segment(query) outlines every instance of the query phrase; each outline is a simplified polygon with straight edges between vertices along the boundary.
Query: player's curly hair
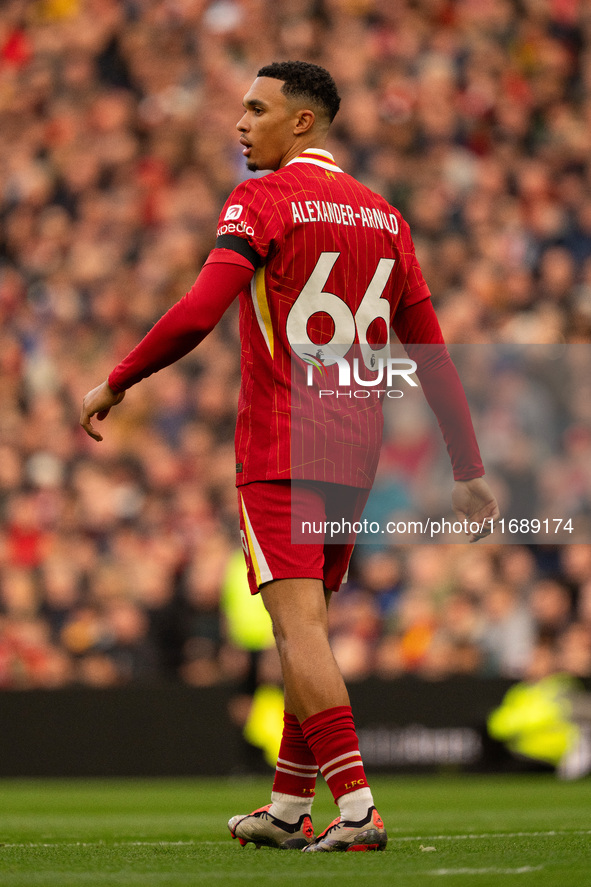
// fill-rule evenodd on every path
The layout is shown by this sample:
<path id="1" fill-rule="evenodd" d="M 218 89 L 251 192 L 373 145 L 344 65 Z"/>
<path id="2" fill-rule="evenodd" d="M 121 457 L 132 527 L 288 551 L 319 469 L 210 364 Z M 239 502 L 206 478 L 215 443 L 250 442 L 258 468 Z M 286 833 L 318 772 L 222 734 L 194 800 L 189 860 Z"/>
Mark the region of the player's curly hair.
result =
<path id="1" fill-rule="evenodd" d="M 267 77 L 285 81 L 281 90 L 285 95 L 302 97 L 317 103 L 326 113 L 331 123 L 340 107 L 340 99 L 335 82 L 329 72 L 323 67 L 303 61 L 286 61 L 272 63 L 261 68 L 256 76 Z"/>

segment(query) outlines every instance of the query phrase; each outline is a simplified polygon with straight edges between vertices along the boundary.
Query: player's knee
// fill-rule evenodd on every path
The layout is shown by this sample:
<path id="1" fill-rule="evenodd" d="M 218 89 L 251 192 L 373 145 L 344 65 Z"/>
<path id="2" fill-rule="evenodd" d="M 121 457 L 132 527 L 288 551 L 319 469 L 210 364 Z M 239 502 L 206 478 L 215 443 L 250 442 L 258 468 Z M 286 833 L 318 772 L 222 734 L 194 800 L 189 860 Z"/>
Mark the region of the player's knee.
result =
<path id="1" fill-rule="evenodd" d="M 322 640 L 328 637 L 327 622 L 324 613 L 315 614 L 305 613 L 296 618 L 278 618 L 272 619 L 273 632 L 276 644 L 280 653 L 287 648 L 299 645 L 303 643 L 308 644 L 312 639 Z"/>

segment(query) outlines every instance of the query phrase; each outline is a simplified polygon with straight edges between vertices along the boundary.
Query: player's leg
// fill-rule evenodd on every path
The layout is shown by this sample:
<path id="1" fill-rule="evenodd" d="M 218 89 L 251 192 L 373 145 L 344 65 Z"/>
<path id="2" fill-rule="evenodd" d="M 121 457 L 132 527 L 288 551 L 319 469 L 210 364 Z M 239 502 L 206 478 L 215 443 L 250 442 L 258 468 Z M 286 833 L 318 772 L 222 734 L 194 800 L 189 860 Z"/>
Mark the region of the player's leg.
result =
<path id="1" fill-rule="evenodd" d="M 283 730 L 271 795 L 271 803 L 249 815 L 233 817 L 229 823 L 231 833 L 243 843 L 251 842 L 284 848 L 300 847 L 313 840 L 314 834 L 310 816 L 318 770 L 318 765 L 304 737 L 293 705 L 287 693 L 285 697 Z M 241 527 L 251 593 L 258 593 L 259 584 L 277 573 L 299 571 L 299 566 L 293 559 L 298 557 L 306 569 L 322 576 L 323 565 L 322 544 L 311 544 L 290 549 L 290 529 L 291 495 L 290 484 L 280 483 L 253 484 L 239 491 Z M 318 517 L 324 519 L 324 506 L 320 496 L 307 503 L 308 513 L 318 512 Z M 269 516 L 272 512 L 274 519 L 270 523 Z M 292 560 L 286 560 L 291 554 Z"/>
<path id="2" fill-rule="evenodd" d="M 300 723 L 308 717 L 329 707 L 349 704 L 348 692 L 328 641 L 328 618 L 323 583 L 320 579 L 300 578 L 296 579 L 281 579 L 268 583 L 261 588 L 261 596 L 272 621 L 275 638 L 280 658 L 286 697 Z"/>
<path id="3" fill-rule="evenodd" d="M 262 596 L 273 621 L 285 681 L 286 715 L 280 758 L 302 755 L 300 766 L 290 768 L 294 777 L 317 760 L 341 810 L 341 818 L 328 829 L 322 842 L 314 845 L 317 850 L 383 849 L 387 836 L 376 812 L 364 772 L 347 691 L 329 644 L 325 594 L 323 578 L 279 579 L 260 583 L 261 577 L 280 571 L 325 576 L 327 560 L 329 580 L 333 588 L 338 588 L 346 571 L 352 546 L 334 546 L 329 557 L 315 545 L 289 546 L 290 538 L 284 534 L 281 545 L 276 548 L 268 538 L 265 552 L 256 536 L 256 509 L 264 515 L 267 527 L 270 510 L 277 518 L 271 528 L 271 535 L 281 529 L 281 485 L 260 484 L 244 490 L 243 515 L 248 524 L 247 560 L 252 587 L 261 584 Z M 296 827 L 305 799 L 301 793 L 306 781 L 300 777 L 299 784 L 285 781 L 278 762 L 275 785 L 288 790 L 274 792 L 272 804 L 248 816 L 234 817 L 229 823 L 232 834 L 243 842 L 267 843 L 273 846 L 295 846 L 284 826 Z M 315 518 L 321 498 L 316 491 L 297 491 L 298 501 L 289 503 L 288 514 L 301 509 L 305 501 L 305 516 Z M 286 564 L 284 558 L 297 555 L 299 562 Z M 315 757 L 307 757 L 303 740 Z M 296 726 L 296 721 L 302 721 L 300 731 Z M 274 508 L 267 507 L 274 498 Z"/>
<path id="4" fill-rule="evenodd" d="M 282 667 L 286 695 L 301 724 L 302 733 L 320 768 L 340 810 L 340 817 L 329 829 L 320 843 L 311 843 L 307 849 L 327 850 L 382 849 L 386 843 L 386 833 L 376 812 L 361 757 L 347 690 L 329 644 L 327 616 L 323 583 L 312 579 L 287 579 L 270 583 L 261 589 L 263 600 L 271 616 Z"/>
<path id="5" fill-rule="evenodd" d="M 272 789 L 269 814 L 282 821 L 291 823 L 300 822 L 303 817 L 310 816 L 314 797 L 318 768 L 316 760 L 309 748 L 302 731 L 300 723 L 294 712 L 294 707 L 286 693 L 284 704 L 284 723 Z M 313 837 L 311 821 L 307 836 Z"/>
<path id="6" fill-rule="evenodd" d="M 349 763 L 355 764 L 355 756 L 334 761 L 334 769 L 323 766 L 322 771 L 340 808 L 340 816 L 305 850 L 310 851 L 337 851 L 385 849 L 387 836 L 382 822 L 373 804 L 373 798 L 364 773 L 353 768 L 339 769 Z M 341 519 L 344 532 L 337 538 L 327 536 L 324 549 L 324 581 L 327 588 L 337 591 L 346 579 L 355 541 L 355 533 L 344 530 L 347 525 L 354 526 L 361 517 L 367 500 L 368 491 L 328 485 L 325 491 L 325 506 L 327 519 L 334 527 Z M 309 718 L 303 726 L 309 745 L 316 751 L 324 730 L 328 729 L 330 735 L 342 731 L 341 741 L 345 742 L 348 734 L 348 749 L 359 750 L 351 709 L 347 708 L 341 711 L 337 709 Z M 326 591 L 327 605 L 332 591 Z"/>
<path id="7" fill-rule="evenodd" d="M 311 814 L 318 769 L 315 757 L 309 748 L 302 731 L 299 719 L 295 714 L 295 706 L 287 691 L 284 691 L 284 723 L 271 796 L 272 803 L 268 813 L 280 820 L 291 823 L 299 821 L 302 815 Z M 330 597 L 330 591 L 325 595 L 327 607 Z"/>

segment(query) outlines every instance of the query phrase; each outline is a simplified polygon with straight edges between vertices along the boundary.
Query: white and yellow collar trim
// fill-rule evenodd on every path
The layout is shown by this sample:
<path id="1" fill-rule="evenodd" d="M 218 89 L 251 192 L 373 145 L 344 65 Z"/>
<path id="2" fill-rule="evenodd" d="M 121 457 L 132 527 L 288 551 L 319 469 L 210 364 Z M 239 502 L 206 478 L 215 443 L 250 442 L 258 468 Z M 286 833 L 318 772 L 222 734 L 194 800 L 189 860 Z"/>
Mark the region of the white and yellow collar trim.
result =
<path id="1" fill-rule="evenodd" d="M 335 172 L 344 172 L 336 163 L 331 153 L 322 149 L 315 148 L 311 148 L 305 150 L 295 158 L 287 163 L 286 166 L 296 163 L 307 163 Z"/>

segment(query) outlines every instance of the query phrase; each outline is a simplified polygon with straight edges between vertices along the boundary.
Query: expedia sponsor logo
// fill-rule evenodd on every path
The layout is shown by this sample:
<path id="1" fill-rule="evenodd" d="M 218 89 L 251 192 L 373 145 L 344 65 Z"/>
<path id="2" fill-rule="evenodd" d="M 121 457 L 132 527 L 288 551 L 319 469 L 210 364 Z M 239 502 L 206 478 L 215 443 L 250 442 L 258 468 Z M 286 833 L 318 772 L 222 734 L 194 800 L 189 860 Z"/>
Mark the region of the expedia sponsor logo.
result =
<path id="1" fill-rule="evenodd" d="M 243 235 L 254 236 L 255 232 L 253 226 L 248 226 L 242 221 L 237 224 L 231 223 L 221 225 L 217 230 L 217 236 L 221 236 L 227 234 Z"/>
<path id="2" fill-rule="evenodd" d="M 239 219 L 242 213 L 243 209 L 242 205 L 232 205 L 228 207 L 228 208 L 224 217 L 224 221 L 235 220 Z"/>

